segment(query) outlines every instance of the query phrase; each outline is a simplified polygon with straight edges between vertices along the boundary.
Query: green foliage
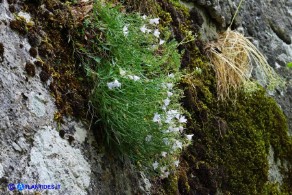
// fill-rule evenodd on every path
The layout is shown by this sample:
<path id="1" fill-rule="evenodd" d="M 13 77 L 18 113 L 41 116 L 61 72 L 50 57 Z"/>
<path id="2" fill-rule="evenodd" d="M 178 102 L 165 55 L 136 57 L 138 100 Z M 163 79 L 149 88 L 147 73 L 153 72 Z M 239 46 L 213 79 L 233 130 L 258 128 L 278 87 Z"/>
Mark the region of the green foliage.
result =
<path id="1" fill-rule="evenodd" d="M 148 17 L 142 17 L 138 14 L 127 14 L 119 12 L 119 7 L 112 8 L 96 3 L 91 17 L 84 21 L 84 26 L 81 34 L 88 40 L 86 44 L 76 43 L 84 65 L 95 86 L 92 92 L 91 101 L 95 110 L 98 114 L 99 122 L 103 128 L 105 136 L 105 142 L 109 148 L 129 156 L 139 164 L 147 166 L 153 165 L 154 169 L 158 168 L 163 177 L 168 176 L 170 170 L 174 168 L 177 157 L 183 146 L 190 143 L 182 133 L 186 119 L 182 114 L 185 112 L 179 103 L 182 92 L 176 86 L 181 74 L 179 70 L 180 64 L 180 55 L 177 50 L 178 43 L 170 38 L 170 33 L 168 29 L 157 24 L 159 20 L 152 20 Z"/>
<path id="2" fill-rule="evenodd" d="M 292 62 L 288 62 L 290 63 L 287 63 L 287 67 L 290 68 L 292 68 Z"/>

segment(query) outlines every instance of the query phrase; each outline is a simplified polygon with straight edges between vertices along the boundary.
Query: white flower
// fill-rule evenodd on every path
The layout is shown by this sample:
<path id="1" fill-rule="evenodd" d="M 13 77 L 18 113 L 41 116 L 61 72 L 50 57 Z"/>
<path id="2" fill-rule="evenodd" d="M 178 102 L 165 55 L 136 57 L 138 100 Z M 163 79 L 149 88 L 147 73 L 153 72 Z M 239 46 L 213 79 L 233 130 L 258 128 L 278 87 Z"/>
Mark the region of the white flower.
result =
<path id="1" fill-rule="evenodd" d="M 125 76 L 126 73 L 127 72 L 122 69 L 119 69 L 120 74 L 121 76 Z"/>
<path id="2" fill-rule="evenodd" d="M 179 119 L 179 123 L 186 123 L 187 121 L 188 120 L 184 117 L 186 116 L 181 116 Z"/>
<path id="3" fill-rule="evenodd" d="M 178 111 L 176 110 L 171 110 L 167 111 L 167 120 L 171 120 L 178 115 L 179 115 Z"/>
<path id="4" fill-rule="evenodd" d="M 144 25 L 140 28 L 141 32 L 146 33 L 150 33 L 151 31 L 152 30 L 145 27 L 147 26 Z"/>
<path id="5" fill-rule="evenodd" d="M 166 42 L 164 40 L 160 39 L 159 44 L 160 45 L 164 44 Z"/>
<path id="6" fill-rule="evenodd" d="M 135 81 L 140 80 L 140 77 L 135 75 L 133 77 L 134 82 Z"/>
<path id="7" fill-rule="evenodd" d="M 162 106 L 162 110 L 166 110 L 166 106 Z"/>
<path id="8" fill-rule="evenodd" d="M 121 83 L 117 80 L 115 80 L 114 83 L 116 87 L 121 87 Z"/>
<path id="9" fill-rule="evenodd" d="M 142 17 L 143 20 L 144 18 L 144 20 L 148 17 L 144 14 Z"/>
<path id="10" fill-rule="evenodd" d="M 153 35 L 158 38 L 159 38 L 160 33 L 158 29 L 155 29 L 153 33 Z"/>
<path id="11" fill-rule="evenodd" d="M 168 75 L 168 77 L 173 78 L 174 78 L 174 74 L 172 73 Z"/>
<path id="12" fill-rule="evenodd" d="M 140 28 L 141 32 L 145 33 L 147 29 L 145 26 L 146 25 L 144 25 Z"/>
<path id="13" fill-rule="evenodd" d="M 159 164 L 156 160 L 152 165 L 154 170 L 156 170 L 158 167 Z"/>
<path id="14" fill-rule="evenodd" d="M 147 135 L 145 139 L 145 141 L 150 142 L 152 139 L 152 135 Z"/>
<path id="15" fill-rule="evenodd" d="M 172 150 L 176 150 L 178 148 L 182 149 L 182 142 L 181 142 L 177 140 L 176 140 L 172 148 L 174 149 Z"/>
<path id="16" fill-rule="evenodd" d="M 173 84 L 171 83 L 166 83 L 166 87 L 169 89 L 172 89 L 173 88 Z"/>
<path id="17" fill-rule="evenodd" d="M 150 19 L 149 22 L 151 24 L 159 24 L 159 18 L 153 18 L 155 19 Z"/>
<path id="18" fill-rule="evenodd" d="M 162 167 L 161 166 L 160 170 L 162 173 L 166 171 L 167 167 L 166 169 L 166 166 Z"/>
<path id="19" fill-rule="evenodd" d="M 121 83 L 119 81 L 115 80 L 115 81 L 107 83 L 108 88 L 112 90 L 112 89 L 121 87 Z"/>
<path id="20" fill-rule="evenodd" d="M 160 122 L 161 120 L 161 118 L 160 114 L 156 113 L 155 114 L 153 118 L 153 122 Z"/>
<path id="21" fill-rule="evenodd" d="M 162 157 L 166 157 L 167 153 L 168 152 L 162 152 L 161 155 Z"/>
<path id="22" fill-rule="evenodd" d="M 180 116 L 180 115 L 177 110 L 170 110 L 165 114 L 167 114 L 166 118 L 165 123 L 171 123 L 171 120 L 176 117 L 178 120 Z"/>
<path id="23" fill-rule="evenodd" d="M 168 99 L 163 100 L 165 106 L 168 106 L 170 103 L 170 99 L 166 98 Z"/>
<path id="24" fill-rule="evenodd" d="M 169 117 L 165 120 L 165 124 L 166 122 L 167 124 L 171 123 L 172 118 L 170 117 Z"/>
<path id="25" fill-rule="evenodd" d="M 168 177 L 170 173 L 167 171 L 168 172 L 163 172 L 160 176 L 161 180 L 162 179 L 168 178 Z"/>
<path id="26" fill-rule="evenodd" d="M 176 116 L 174 115 L 178 114 L 178 110 L 169 110 L 168 112 L 167 110 L 167 115 L 169 115 Z"/>
<path id="27" fill-rule="evenodd" d="M 179 128 L 175 127 L 171 127 L 170 125 L 169 130 L 171 132 L 178 132 L 179 130 Z"/>
<path id="28" fill-rule="evenodd" d="M 169 145 L 169 139 L 167 138 L 163 138 L 163 141 L 165 145 Z"/>
<path id="29" fill-rule="evenodd" d="M 128 24 L 123 27 L 123 32 L 126 37 L 128 34 Z"/>
<path id="30" fill-rule="evenodd" d="M 176 144 L 178 148 L 182 149 L 182 142 L 176 140 Z"/>
<path id="31" fill-rule="evenodd" d="M 174 94 L 173 93 L 168 91 L 167 94 L 168 97 L 170 97 Z"/>
<path id="32" fill-rule="evenodd" d="M 128 77 L 132 80 L 136 81 L 140 80 L 140 77 L 135 75 L 129 75 Z"/>
<path id="33" fill-rule="evenodd" d="M 182 126 L 179 126 L 179 131 L 182 133 L 184 129 Z"/>
<path id="34" fill-rule="evenodd" d="M 275 68 L 278 69 L 282 67 L 277 63 L 275 63 Z"/>
<path id="35" fill-rule="evenodd" d="M 174 164 L 177 168 L 178 166 L 180 161 L 179 160 L 175 160 L 177 161 L 174 161 Z"/>
<path id="36" fill-rule="evenodd" d="M 114 87 L 114 86 L 113 82 L 109 82 L 111 83 L 107 83 L 107 85 L 109 89 L 113 89 Z"/>
<path id="37" fill-rule="evenodd" d="M 191 141 L 193 136 L 195 135 L 193 134 L 189 134 L 191 135 L 186 135 L 186 138 L 190 141 Z"/>

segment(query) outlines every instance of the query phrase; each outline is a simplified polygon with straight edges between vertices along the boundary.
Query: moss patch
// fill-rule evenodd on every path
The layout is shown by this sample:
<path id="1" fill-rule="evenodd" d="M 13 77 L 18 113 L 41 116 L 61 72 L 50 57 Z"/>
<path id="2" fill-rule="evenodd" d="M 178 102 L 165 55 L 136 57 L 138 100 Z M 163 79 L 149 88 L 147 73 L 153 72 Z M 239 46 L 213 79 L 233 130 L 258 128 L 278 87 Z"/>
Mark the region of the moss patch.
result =
<path id="1" fill-rule="evenodd" d="M 42 1 L 28 0 L 24 5 L 23 9 L 31 14 L 36 25 L 30 28 L 27 33 L 28 40 L 33 48 L 37 48 L 40 59 L 34 63 L 43 69 L 40 73 L 40 78 L 42 82 L 46 82 L 51 77 L 53 81 L 49 87 L 54 97 L 59 112 L 55 114 L 55 119 L 62 122 L 62 116 L 67 115 L 73 115 L 77 117 L 85 117 L 88 110 L 88 95 L 91 88 L 91 84 L 87 82 L 84 71 L 79 65 L 78 59 L 74 59 L 74 48 L 72 42 L 73 30 L 76 23 L 75 22 L 71 14 L 70 7 L 66 4 L 57 0 L 46 0 Z M 38 8 L 42 2 L 47 9 Z M 35 52 L 32 50 L 31 54 L 35 57 Z"/>
<path id="2" fill-rule="evenodd" d="M 25 70 L 29 76 L 33 77 L 34 75 L 35 77 L 35 67 L 32 63 L 28 62 L 27 62 L 25 66 Z"/>
<path id="3" fill-rule="evenodd" d="M 15 20 L 12 20 L 10 23 L 10 27 L 11 29 L 16 31 L 20 34 L 22 35 L 26 35 L 28 31 L 28 28 L 27 28 L 25 19 L 21 17 L 19 17 Z"/>
<path id="4" fill-rule="evenodd" d="M 37 52 L 36 48 L 31 47 L 29 51 L 30 55 L 35 58 L 36 58 L 37 54 Z"/>
<path id="5" fill-rule="evenodd" d="M 196 191 L 200 194 L 213 194 L 219 190 L 225 193 L 238 194 L 262 194 L 267 190 L 265 186 L 268 180 L 268 163 L 267 158 L 269 150 L 269 146 L 272 145 L 277 159 L 286 160 L 291 164 L 291 139 L 287 134 L 288 129 L 286 119 L 282 112 L 273 99 L 266 96 L 264 91 L 262 90 L 252 95 L 241 93 L 237 102 L 225 104 L 215 101 L 215 93 L 211 92 L 214 87 L 214 83 L 210 85 L 206 76 L 205 78 L 189 78 L 184 80 L 183 83 L 186 88 L 185 95 L 185 104 L 192 115 L 192 119 L 189 125 L 189 129 L 195 136 L 193 146 L 188 149 L 185 153 L 184 158 L 190 166 L 187 172 L 189 185 L 193 188 L 192 191 Z M 289 192 L 291 185 L 288 178 L 282 188 L 282 192 Z M 191 175 L 196 175 L 196 177 L 191 177 Z M 288 171 L 284 171 L 288 175 Z"/>

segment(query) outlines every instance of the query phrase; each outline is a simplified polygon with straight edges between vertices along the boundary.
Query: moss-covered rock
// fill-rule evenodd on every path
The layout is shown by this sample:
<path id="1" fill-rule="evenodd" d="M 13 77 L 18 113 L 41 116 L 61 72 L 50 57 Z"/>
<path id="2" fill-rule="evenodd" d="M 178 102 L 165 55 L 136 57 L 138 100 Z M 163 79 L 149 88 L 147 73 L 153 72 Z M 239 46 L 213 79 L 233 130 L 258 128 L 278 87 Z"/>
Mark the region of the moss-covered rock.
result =
<path id="1" fill-rule="evenodd" d="M 267 97 L 263 89 L 253 94 L 239 93 L 237 101 L 229 102 L 218 102 L 216 95 L 216 78 L 212 67 L 208 63 L 204 54 L 202 41 L 196 40 L 183 45 L 178 48 L 183 54 L 181 65 L 187 75 L 182 78 L 181 86 L 185 91 L 185 98 L 181 101 L 190 114 L 187 131 L 194 134 L 192 145 L 183 153 L 178 171 L 168 179 L 154 182 L 153 193 L 158 194 L 214 194 L 220 191 L 224 194 L 289 194 L 292 190 L 292 167 L 292 145 L 291 138 L 287 134 L 287 124 L 284 114 L 272 98 Z M 65 4 L 55 0 L 45 0 L 43 1 L 27 1 L 26 10 L 32 13 L 36 20 L 36 24 L 42 24 L 42 29 L 34 27 L 28 30 L 24 23 L 12 22 L 11 27 L 24 35 L 28 34 L 28 39 L 33 47 L 38 47 L 38 53 L 42 58 L 42 62 L 37 64 L 44 70 L 40 73 L 41 81 L 46 82 L 50 77 L 54 78 L 50 88 L 56 100 L 56 104 L 60 111 L 54 116 L 57 121 L 61 120 L 62 114 L 84 115 L 91 86 L 86 81 L 84 71 L 74 64 L 79 61 L 72 58 L 74 49 L 72 44 L 68 44 L 69 36 L 74 35 L 74 39 L 84 39 L 78 36 L 78 32 L 73 33 L 73 27 L 76 23 L 71 16 L 70 8 Z M 184 40 L 190 31 L 197 33 L 202 21 L 193 19 L 198 15 L 194 10 L 189 14 L 188 10 L 182 6 L 177 1 L 153 0 L 135 1 L 123 1 L 122 11 L 138 11 L 143 13 L 152 14 L 160 17 L 162 26 L 166 24 L 171 24 L 173 36 L 179 42 Z M 288 167 L 282 166 L 283 184 L 275 184 L 268 181 L 268 173 L 269 165 L 267 161 L 270 145 L 275 152 L 275 158 L 287 163 Z M 45 3 L 46 10 L 39 9 L 39 2 Z M 42 31 L 47 32 L 43 36 Z"/>

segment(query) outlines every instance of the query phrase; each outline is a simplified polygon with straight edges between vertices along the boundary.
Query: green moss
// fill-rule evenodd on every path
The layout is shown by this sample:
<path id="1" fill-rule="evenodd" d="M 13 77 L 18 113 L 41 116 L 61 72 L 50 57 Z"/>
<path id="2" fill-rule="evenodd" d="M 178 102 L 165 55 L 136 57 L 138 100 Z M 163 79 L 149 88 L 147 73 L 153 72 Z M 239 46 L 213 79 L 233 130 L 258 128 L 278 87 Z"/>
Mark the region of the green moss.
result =
<path id="1" fill-rule="evenodd" d="M 277 182 L 276 184 L 274 183 L 267 182 L 264 187 L 262 194 L 265 195 L 289 195 L 289 192 L 288 194 L 289 190 L 288 192 L 283 192 L 280 190 L 280 186 Z"/>
<path id="2" fill-rule="evenodd" d="M 185 167 L 188 167 L 188 165 L 187 164 L 183 164 L 186 166 L 184 166 L 185 168 L 184 169 L 180 170 L 179 169 L 178 176 L 178 184 L 177 182 L 179 192 L 182 194 L 186 194 L 190 193 L 191 186 L 190 188 L 187 175 L 187 170 L 183 170 L 187 168 Z"/>
<path id="3" fill-rule="evenodd" d="M 192 119 L 190 127 L 191 131 L 195 134 L 193 147 L 189 148 L 185 160 L 190 164 L 196 164 L 202 161 L 208 163 L 203 172 L 200 167 L 196 169 L 191 168 L 192 175 L 197 175 L 196 179 L 189 178 L 189 183 L 197 183 L 193 190 L 202 193 L 209 193 L 221 189 L 224 193 L 238 194 L 261 194 L 268 190 L 265 186 L 268 179 L 268 163 L 267 158 L 270 144 L 274 148 L 276 157 L 282 160 L 287 160 L 291 163 L 290 155 L 291 153 L 291 140 L 287 134 L 287 123 L 285 117 L 280 109 L 272 98 L 266 97 L 265 92 L 262 90 L 252 95 L 241 93 L 237 102 L 233 103 L 215 105 L 215 95 L 208 90 L 208 84 L 203 80 L 197 78 L 183 80 L 186 85 L 186 104 L 192 114 Z M 218 184 L 211 187 L 211 185 L 205 182 L 206 179 Z M 283 193 L 289 191 L 286 189 L 283 188 Z M 209 101 L 213 99 L 213 104 Z M 289 180 L 287 178 L 285 186 Z"/>
<path id="4" fill-rule="evenodd" d="M 77 79 L 85 77 L 85 71 L 76 65 L 80 63 L 78 59 L 74 59 L 74 47 L 72 43 L 73 36 L 76 36 L 73 30 L 77 24 L 71 14 L 71 8 L 67 5 L 58 0 L 27 0 L 24 5 L 23 10 L 30 13 L 36 25 L 29 28 L 27 35 L 29 42 L 33 48 L 37 48 L 38 53 L 41 58 L 36 62 L 37 66 L 41 67 L 40 78 L 42 82 L 46 82 L 51 76 L 53 80 L 50 85 L 51 92 L 55 99 L 59 111 L 55 116 L 56 121 L 62 121 L 62 115 L 73 115 L 77 117 L 85 117 L 88 110 L 87 104 L 89 93 L 91 89 L 91 84 L 85 79 Z M 41 3 L 50 11 L 40 11 L 39 6 Z M 34 56 L 37 54 L 36 49 L 29 52 Z"/>
<path id="5" fill-rule="evenodd" d="M 178 181 L 178 177 L 175 175 L 170 175 L 168 181 L 167 179 L 164 185 L 165 186 L 165 190 L 166 194 L 178 194 L 178 184 L 177 186 Z"/>

